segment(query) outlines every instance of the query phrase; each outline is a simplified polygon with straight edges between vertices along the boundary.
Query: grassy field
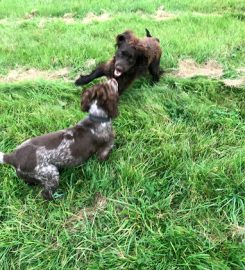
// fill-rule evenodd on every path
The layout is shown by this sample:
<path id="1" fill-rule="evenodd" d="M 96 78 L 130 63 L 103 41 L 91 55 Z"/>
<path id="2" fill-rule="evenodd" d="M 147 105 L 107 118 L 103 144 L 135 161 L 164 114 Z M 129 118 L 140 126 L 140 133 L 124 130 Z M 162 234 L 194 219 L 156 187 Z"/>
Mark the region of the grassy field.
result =
<path id="1" fill-rule="evenodd" d="M 95 156 L 82 166 L 63 170 L 57 200 L 47 203 L 40 197 L 40 188 L 31 188 L 18 179 L 10 166 L 0 166 L 0 269 L 52 269 L 77 270 L 116 269 L 183 270 L 187 269 L 240 270 L 245 268 L 245 87 L 231 88 L 224 85 L 221 81 L 203 77 L 183 79 L 166 74 L 156 86 L 150 86 L 147 78 L 138 80 L 121 96 L 119 117 L 114 121 L 116 144 L 108 161 L 101 164 Z M 199 64 L 211 59 L 217 61 L 223 68 L 223 78 L 235 78 L 239 76 L 237 68 L 245 68 L 245 2 L 241 0 L 209 0 L 205 1 L 183 0 L 173 1 L 161 0 L 124 1 L 32 0 L 1 0 L 0 5 L 0 77 L 4 78 L 12 69 L 29 68 L 51 71 L 66 67 L 70 70 L 68 78 L 73 81 L 79 72 L 89 72 L 92 67 L 85 63 L 94 59 L 96 64 L 113 56 L 115 36 L 126 29 L 132 29 L 140 36 L 145 36 L 145 26 L 160 40 L 163 51 L 161 66 L 168 71 L 177 67 L 180 60 L 192 58 Z M 85 116 L 78 107 L 81 88 L 76 88 L 72 82 L 61 80 L 33 80 L 29 81 L 0 83 L 0 151 L 8 152 L 27 138 L 71 126 Z M 109 14 L 108 20 L 85 23 L 81 20 L 90 12 L 97 14 Z M 162 4 L 174 16 L 167 20 L 155 20 L 153 16 Z M 73 13 L 73 20 L 70 24 L 62 18 L 67 13 Z M 99 205 L 97 197 L 101 197 L 104 205 Z M 35 9 L 34 16 L 26 16 Z"/>

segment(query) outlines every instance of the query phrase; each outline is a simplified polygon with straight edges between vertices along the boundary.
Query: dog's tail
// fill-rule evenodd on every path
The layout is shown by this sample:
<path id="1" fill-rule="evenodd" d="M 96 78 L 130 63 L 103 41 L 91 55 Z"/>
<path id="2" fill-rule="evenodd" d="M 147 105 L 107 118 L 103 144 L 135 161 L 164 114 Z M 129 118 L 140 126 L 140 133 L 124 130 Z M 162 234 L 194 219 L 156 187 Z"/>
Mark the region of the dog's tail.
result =
<path id="1" fill-rule="evenodd" d="M 147 38 L 148 37 L 152 37 L 152 35 L 151 35 L 149 30 L 146 28 L 145 29 Z"/>
<path id="2" fill-rule="evenodd" d="M 4 164 L 5 163 L 4 160 L 4 153 L 0 152 L 0 164 Z"/>
<path id="3" fill-rule="evenodd" d="M 145 28 L 146 33 L 146 37 L 152 37 L 152 36 L 149 30 Z M 157 38 L 153 38 L 159 43 L 161 41 Z"/>
<path id="4" fill-rule="evenodd" d="M 7 164 L 11 165 L 15 167 L 15 154 L 13 153 L 6 154 L 2 152 L 0 152 L 0 164 Z"/>

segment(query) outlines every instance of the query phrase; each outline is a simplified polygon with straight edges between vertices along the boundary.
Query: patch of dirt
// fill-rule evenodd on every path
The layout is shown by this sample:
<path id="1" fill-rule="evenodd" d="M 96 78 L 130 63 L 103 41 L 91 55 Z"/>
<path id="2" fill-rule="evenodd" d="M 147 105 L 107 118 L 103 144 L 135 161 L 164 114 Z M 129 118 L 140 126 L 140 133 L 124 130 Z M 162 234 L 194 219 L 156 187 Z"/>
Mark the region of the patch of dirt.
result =
<path id="1" fill-rule="evenodd" d="M 245 227 L 244 226 L 242 227 L 243 226 L 234 225 L 232 228 L 232 233 L 238 235 L 245 235 Z"/>
<path id="2" fill-rule="evenodd" d="M 185 78 L 190 78 L 198 76 L 204 76 L 218 79 L 222 77 L 223 75 L 223 69 L 221 65 L 216 61 L 214 60 L 210 60 L 207 62 L 203 64 L 199 64 L 194 61 L 196 60 L 190 59 L 187 59 L 179 61 L 179 66 L 177 70 L 169 73 L 171 74 L 178 77 Z M 223 84 L 229 87 L 238 88 L 245 85 L 245 76 L 234 79 L 222 79 L 221 82 L 225 83 Z M 237 71 L 239 73 L 243 73 L 245 72 L 245 68 L 238 68 Z"/>
<path id="3" fill-rule="evenodd" d="M 74 24 L 75 23 L 75 19 L 74 18 L 75 14 L 71 13 L 65 13 L 62 19 L 64 22 L 64 23 L 69 24 Z"/>
<path id="4" fill-rule="evenodd" d="M 235 70 L 239 73 L 245 73 L 245 67 L 240 67 L 242 68 L 238 68 Z"/>
<path id="5" fill-rule="evenodd" d="M 84 73 L 91 72 L 92 69 L 95 68 L 96 64 L 96 60 L 92 58 L 91 59 L 87 59 L 83 64 L 80 70 L 78 75 L 76 76 L 75 80 L 77 80 L 80 76 L 82 73 L 84 76 Z"/>
<path id="6" fill-rule="evenodd" d="M 155 20 L 159 21 L 172 19 L 177 17 L 177 15 L 167 12 L 164 10 L 164 6 L 160 6 L 158 10 L 154 13 L 156 14 L 152 16 Z"/>
<path id="7" fill-rule="evenodd" d="M 49 71 L 34 69 L 22 69 L 10 70 L 8 74 L 4 76 L 0 76 L 0 82 L 12 82 L 27 81 L 39 79 L 54 80 L 61 78 L 65 78 L 69 74 L 69 70 L 68 68 L 64 68 L 59 70 L 53 71 Z"/>
<path id="8" fill-rule="evenodd" d="M 89 13 L 83 18 L 82 23 L 88 24 L 94 21 L 106 21 L 111 19 L 111 18 L 110 14 L 105 12 L 99 15 L 95 15 L 95 14 L 91 12 Z"/>
<path id="9" fill-rule="evenodd" d="M 98 212 L 102 212 L 106 207 L 107 205 L 107 201 L 106 197 L 104 197 L 99 193 L 97 193 L 95 197 L 94 205 L 90 207 L 87 207 L 83 208 L 80 210 L 75 214 L 74 214 L 66 221 L 65 226 L 65 227 L 69 227 L 71 230 L 75 230 L 74 226 L 76 222 L 83 221 L 86 219 L 92 220 Z"/>
<path id="10" fill-rule="evenodd" d="M 79 21 L 74 18 L 75 14 L 71 13 L 65 13 L 63 17 L 55 17 L 41 18 L 40 22 L 38 23 L 38 27 L 40 28 L 44 28 L 46 24 L 47 23 L 52 22 L 56 22 L 60 20 L 61 20 L 66 24 L 74 24 Z"/>
<path id="11" fill-rule="evenodd" d="M 47 23 L 60 21 L 60 20 L 67 24 L 83 23 L 88 24 L 93 22 L 94 21 L 106 21 L 111 19 L 112 18 L 110 14 L 105 12 L 106 13 L 104 13 L 100 15 L 96 15 L 93 13 L 89 13 L 81 20 L 75 17 L 77 15 L 74 13 L 66 13 L 61 17 L 39 17 L 40 21 L 38 23 L 38 28 L 44 28 L 46 24 Z M 24 18 L 18 19 L 12 21 L 6 18 L 2 19 L 0 19 L 0 25 L 6 25 L 14 23 L 21 24 L 33 19 L 38 15 L 38 10 L 34 10 L 29 13 L 25 14 Z"/>
<path id="12" fill-rule="evenodd" d="M 244 226 L 232 225 L 230 232 L 230 237 L 231 235 L 232 239 L 236 239 L 236 241 L 242 242 L 244 241 L 245 233 L 245 228 Z"/>
<path id="13" fill-rule="evenodd" d="M 218 62 L 214 60 L 210 60 L 207 62 L 203 64 L 199 64 L 194 61 L 196 60 L 190 59 L 186 59 L 179 62 L 179 66 L 178 70 L 173 72 L 172 74 L 179 77 L 185 78 L 189 78 L 197 76 L 206 76 L 214 78 L 220 78 L 223 74 L 223 70 L 221 66 Z"/>
<path id="14" fill-rule="evenodd" d="M 241 86 L 245 85 L 245 79 L 243 76 L 242 78 L 232 79 L 226 79 L 222 80 L 225 85 L 230 87 L 237 88 L 241 87 Z"/>
<path id="15" fill-rule="evenodd" d="M 47 20 L 42 18 L 39 22 L 38 25 L 39 28 L 44 28 L 46 24 Z"/>
<path id="16" fill-rule="evenodd" d="M 6 19 L 0 19 L 0 24 L 7 24 L 8 22 L 8 20 Z"/>
<path id="17" fill-rule="evenodd" d="M 73 13 L 65 13 L 63 16 L 63 18 L 74 18 L 75 14 Z"/>
<path id="18" fill-rule="evenodd" d="M 38 11 L 39 10 L 35 9 L 33 10 L 29 13 L 26 13 L 24 17 L 24 19 L 31 19 L 38 15 Z"/>
<path id="19" fill-rule="evenodd" d="M 224 16 L 222 14 L 214 13 L 207 13 L 195 12 L 190 13 L 195 16 L 205 17 L 209 16 L 218 17 Z"/>
<path id="20" fill-rule="evenodd" d="M 96 60 L 92 58 L 91 59 L 87 59 L 84 63 L 83 65 L 86 70 L 89 69 L 93 68 L 93 66 L 94 68 L 96 64 Z"/>

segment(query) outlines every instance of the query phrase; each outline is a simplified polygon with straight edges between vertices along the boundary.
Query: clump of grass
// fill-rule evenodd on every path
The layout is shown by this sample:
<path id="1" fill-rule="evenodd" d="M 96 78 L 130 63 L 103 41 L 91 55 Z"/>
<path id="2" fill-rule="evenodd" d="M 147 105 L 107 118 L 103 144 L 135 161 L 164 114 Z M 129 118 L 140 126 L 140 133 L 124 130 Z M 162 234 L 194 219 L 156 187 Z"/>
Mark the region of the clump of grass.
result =
<path id="1" fill-rule="evenodd" d="M 0 168 L 0 227 L 0 269 L 221 269 L 241 269 L 245 268 L 244 255 L 244 189 L 245 150 L 244 137 L 245 97 L 244 88 L 236 89 L 228 88 L 218 81 L 205 78 L 182 79 L 166 75 L 154 86 L 149 85 L 147 78 L 136 81 L 120 98 L 120 116 L 113 122 L 117 133 L 115 146 L 108 161 L 102 164 L 94 156 L 86 164 L 62 171 L 58 199 L 49 203 L 42 201 L 39 187 L 31 188 L 18 179 L 13 169 L 5 165 Z M 225 76 L 235 75 L 236 67 L 244 66 L 243 38 L 245 29 L 241 21 L 229 15 L 223 16 L 223 12 L 242 12 L 243 4 L 238 1 L 209 2 L 189 1 L 147 2 L 137 1 L 131 5 L 125 3 L 113 4 L 107 0 L 92 6 L 95 13 L 108 6 L 114 17 L 110 21 L 90 23 L 89 27 L 77 22 L 71 25 L 58 20 L 47 22 L 43 28 L 38 28 L 40 17 L 17 24 L 18 19 L 33 8 L 38 8 L 38 16 L 62 16 L 66 12 L 80 12 L 81 17 L 92 9 L 85 0 L 82 5 L 79 1 L 66 1 L 61 5 L 57 5 L 57 1 L 51 1 L 49 5 L 33 1 L 17 2 L 12 0 L 0 2 L 0 17 L 9 16 L 11 11 L 10 23 L 1 25 L 0 32 L 2 39 L 0 46 L 0 71 L 3 76 L 8 70 L 22 66 L 44 69 L 55 69 L 68 66 L 72 67 L 71 76 L 75 76 L 87 59 L 95 59 L 96 63 L 108 59 L 114 52 L 113 41 L 117 33 L 130 27 L 143 37 L 145 26 L 160 39 L 163 50 L 162 67 L 167 68 L 176 67 L 179 59 L 190 57 L 199 62 L 214 58 L 225 67 Z M 71 126 L 85 116 L 79 109 L 80 88 L 61 80 L 49 82 L 40 80 L 20 83 L 0 84 L 0 151 L 10 151 L 27 138 Z M 141 17 L 134 11 L 141 10 L 146 13 L 154 13 L 161 3 L 174 11 L 219 12 L 222 16 L 199 16 L 185 13 L 173 20 L 158 22 L 146 17 Z M 68 220 L 82 209 L 91 209 L 97 193 L 101 193 L 107 203 L 102 210 L 73 224 L 74 228 L 66 225 Z"/>

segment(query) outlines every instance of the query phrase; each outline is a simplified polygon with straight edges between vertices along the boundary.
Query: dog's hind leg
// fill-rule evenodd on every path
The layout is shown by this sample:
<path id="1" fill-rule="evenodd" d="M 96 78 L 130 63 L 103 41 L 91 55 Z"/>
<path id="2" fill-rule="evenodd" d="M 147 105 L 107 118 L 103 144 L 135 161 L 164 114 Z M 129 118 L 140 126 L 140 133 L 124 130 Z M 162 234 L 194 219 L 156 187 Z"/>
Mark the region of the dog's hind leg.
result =
<path id="1" fill-rule="evenodd" d="M 53 194 L 56 190 L 58 188 L 59 182 L 59 172 L 56 166 L 52 165 L 48 165 L 37 169 L 36 168 L 36 173 L 35 178 L 36 178 L 41 181 L 40 182 L 43 187 L 42 196 L 47 200 L 52 200 L 53 198 Z"/>
<path id="2" fill-rule="evenodd" d="M 16 172 L 17 176 L 22 179 L 23 179 L 24 182 L 29 185 L 32 186 L 36 185 L 40 183 L 40 181 L 31 176 L 30 177 L 28 173 L 24 173 L 17 169 Z"/>
<path id="3" fill-rule="evenodd" d="M 100 149 L 97 154 L 98 154 L 98 156 L 101 161 L 105 161 L 108 157 L 114 145 L 113 141 L 115 140 L 112 140 L 106 144 L 102 147 Z"/>
<path id="4" fill-rule="evenodd" d="M 155 83 L 159 81 L 160 77 L 160 59 L 155 59 L 149 66 L 149 71 L 152 76 L 152 82 Z"/>

